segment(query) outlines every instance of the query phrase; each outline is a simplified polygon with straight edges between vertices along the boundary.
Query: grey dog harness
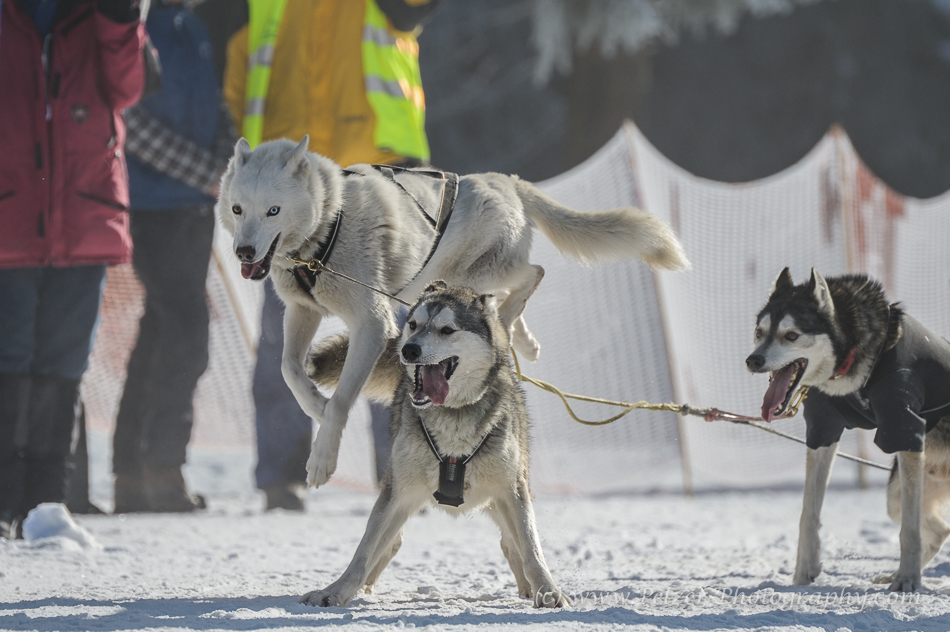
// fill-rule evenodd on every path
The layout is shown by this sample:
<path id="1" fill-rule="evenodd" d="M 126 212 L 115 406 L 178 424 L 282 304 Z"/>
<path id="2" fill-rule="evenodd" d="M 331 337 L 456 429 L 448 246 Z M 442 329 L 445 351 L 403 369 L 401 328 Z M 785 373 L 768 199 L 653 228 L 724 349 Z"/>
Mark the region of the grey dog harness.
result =
<path id="1" fill-rule="evenodd" d="M 362 165 L 343 169 L 344 176 L 366 176 L 372 169 L 387 178 L 415 203 L 417 208 L 437 232 L 428 254 L 419 271 L 423 270 L 435 253 L 453 212 L 458 193 L 459 181 L 458 174 L 431 169 L 401 167 L 389 165 Z M 323 264 L 327 263 L 332 252 L 342 223 L 343 210 L 339 209 L 334 224 L 327 238 L 319 243 L 316 252 L 312 258 Z M 321 271 L 307 265 L 299 265 L 292 269 L 295 280 L 303 291 L 310 294 Z M 432 209 L 437 197 L 439 206 Z"/>

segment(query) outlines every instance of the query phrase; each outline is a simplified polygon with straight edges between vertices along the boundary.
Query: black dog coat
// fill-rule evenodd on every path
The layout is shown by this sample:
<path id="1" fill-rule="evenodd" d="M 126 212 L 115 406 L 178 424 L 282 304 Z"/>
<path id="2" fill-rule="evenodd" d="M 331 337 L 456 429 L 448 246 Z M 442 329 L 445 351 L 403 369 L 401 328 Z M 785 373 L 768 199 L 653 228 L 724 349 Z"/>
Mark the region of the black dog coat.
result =
<path id="1" fill-rule="evenodd" d="M 942 418 L 950 415 L 950 342 L 932 333 L 910 316 L 902 314 L 902 334 L 897 344 L 880 355 L 863 387 L 852 393 L 842 396 L 830 396 L 813 387 L 809 391 L 804 407 L 807 446 L 813 449 L 829 446 L 838 442 L 845 428 L 877 429 L 874 441 L 886 454 L 900 451 L 923 452 L 926 433 Z"/>

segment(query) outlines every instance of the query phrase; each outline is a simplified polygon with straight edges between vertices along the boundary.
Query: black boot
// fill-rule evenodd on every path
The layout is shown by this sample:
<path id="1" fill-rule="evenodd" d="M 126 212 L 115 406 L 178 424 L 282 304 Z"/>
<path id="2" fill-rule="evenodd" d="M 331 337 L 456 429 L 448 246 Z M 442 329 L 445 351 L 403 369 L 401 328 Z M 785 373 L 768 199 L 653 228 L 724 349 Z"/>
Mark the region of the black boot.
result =
<path id="1" fill-rule="evenodd" d="M 114 489 L 114 506 L 113 513 L 119 514 L 151 511 L 145 492 L 144 481 L 144 475 L 140 472 L 136 474 L 120 473 L 115 474 Z"/>
<path id="2" fill-rule="evenodd" d="M 281 509 L 301 512 L 305 511 L 306 484 L 302 482 L 296 481 L 291 482 L 285 481 L 281 481 L 268 487 L 264 490 L 266 498 L 265 510 Z"/>
<path id="3" fill-rule="evenodd" d="M 72 514 L 103 514 L 102 510 L 89 500 L 88 454 L 84 405 L 80 399 L 73 432 L 74 439 L 71 452 L 67 462 L 66 503 L 67 507 Z"/>
<path id="4" fill-rule="evenodd" d="M 66 495 L 66 463 L 70 453 L 72 434 L 78 412 L 80 380 L 50 375 L 32 375 L 28 416 L 29 434 L 26 450 L 26 476 L 20 514 L 26 516 L 31 509 L 44 502 L 64 503 Z"/>
<path id="5" fill-rule="evenodd" d="M 151 352 L 151 339 L 141 333 L 130 358 L 127 368 L 127 376 L 115 421 L 115 427 L 112 438 L 112 468 L 115 476 L 114 487 L 114 506 L 113 513 L 119 514 L 151 511 L 144 489 L 144 475 L 142 471 L 143 423 L 147 411 L 145 404 L 149 401 L 148 390 L 149 380 L 137 376 L 151 374 L 147 360 Z M 142 324 L 148 324 L 144 319 Z"/>
<path id="6" fill-rule="evenodd" d="M 305 511 L 305 501 L 307 494 L 306 476 L 307 478 L 306 465 L 311 449 L 310 436 L 305 436 L 300 438 L 294 451 L 285 464 L 281 480 L 264 489 L 266 500 L 265 510 L 280 509 L 292 511 Z"/>
<path id="7" fill-rule="evenodd" d="M 25 460 L 28 425 L 28 406 L 31 381 L 28 374 L 0 374 L 0 538 L 12 539 L 16 537 L 17 525 L 22 519 L 20 508 L 24 492 L 26 464 Z"/>
<path id="8" fill-rule="evenodd" d="M 203 496 L 196 494 L 190 494 L 187 490 L 180 466 L 173 466 L 151 467 L 146 464 L 143 468 L 143 478 L 145 494 L 151 511 L 156 512 L 173 512 L 180 513 L 206 509 L 207 505 Z"/>

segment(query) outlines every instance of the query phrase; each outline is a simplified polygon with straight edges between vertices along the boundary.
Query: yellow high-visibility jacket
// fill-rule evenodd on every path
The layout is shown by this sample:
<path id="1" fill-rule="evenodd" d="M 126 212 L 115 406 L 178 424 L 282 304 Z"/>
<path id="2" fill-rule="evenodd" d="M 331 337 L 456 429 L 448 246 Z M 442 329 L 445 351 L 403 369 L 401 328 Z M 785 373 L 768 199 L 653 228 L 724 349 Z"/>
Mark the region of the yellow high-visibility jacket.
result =
<path id="1" fill-rule="evenodd" d="M 413 158 L 426 162 L 429 156 L 422 129 L 422 151 L 397 153 L 389 148 L 377 146 L 373 136 L 377 126 L 376 114 L 368 99 L 363 57 L 366 4 L 364 0 L 287 0 L 276 36 L 263 120 L 262 141 L 283 138 L 299 141 L 306 133 L 310 136 L 309 149 L 326 156 L 345 166 L 356 163 L 394 164 Z M 248 65 L 249 32 L 246 24 L 229 40 L 223 92 L 237 124 L 244 119 Z M 398 31 L 387 22 L 387 30 L 398 43 L 416 43 L 413 34 Z M 417 106 L 424 106 L 421 87 L 410 91 Z M 405 0 L 410 5 L 428 4 L 429 0 Z"/>

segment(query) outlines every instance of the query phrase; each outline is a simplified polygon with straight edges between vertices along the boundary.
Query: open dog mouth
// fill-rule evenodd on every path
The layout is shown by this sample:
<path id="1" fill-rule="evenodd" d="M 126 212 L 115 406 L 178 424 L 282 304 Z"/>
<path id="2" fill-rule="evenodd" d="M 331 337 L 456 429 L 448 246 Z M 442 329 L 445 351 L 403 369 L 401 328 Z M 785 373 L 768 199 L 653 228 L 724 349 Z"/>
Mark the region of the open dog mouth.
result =
<path id="1" fill-rule="evenodd" d="M 411 396 L 411 404 L 417 408 L 425 408 L 431 405 L 443 406 L 450 390 L 449 382 L 458 365 L 458 356 L 452 356 L 436 364 L 415 364 L 414 390 Z"/>
<path id="2" fill-rule="evenodd" d="M 805 358 L 800 358 L 791 362 L 780 369 L 772 372 L 770 376 L 770 383 L 764 397 L 761 412 L 762 418 L 769 422 L 784 412 L 788 405 L 797 387 L 803 376 L 808 363 Z"/>
<path id="3" fill-rule="evenodd" d="M 252 263 L 241 263 L 241 273 L 244 278 L 257 281 L 263 279 L 268 275 L 271 265 L 272 260 L 280 235 L 279 233 L 274 239 L 269 249 L 263 258 L 256 262 Z"/>

